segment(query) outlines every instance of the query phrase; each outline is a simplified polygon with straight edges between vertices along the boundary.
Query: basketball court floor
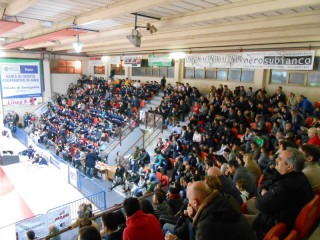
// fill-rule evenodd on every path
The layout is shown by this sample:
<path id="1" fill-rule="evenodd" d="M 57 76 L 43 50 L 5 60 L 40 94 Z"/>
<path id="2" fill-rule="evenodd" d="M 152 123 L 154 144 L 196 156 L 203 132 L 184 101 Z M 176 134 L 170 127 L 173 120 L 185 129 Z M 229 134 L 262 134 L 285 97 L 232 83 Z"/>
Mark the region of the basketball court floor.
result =
<path id="1" fill-rule="evenodd" d="M 45 214 L 48 210 L 79 199 L 83 198 L 83 196 L 80 192 L 67 182 L 67 176 L 62 176 L 60 171 L 52 165 L 46 166 L 37 166 L 30 163 L 27 157 L 20 157 L 20 163 L 13 164 L 4 166 L 0 166 L 0 211 L 1 215 L 0 220 L 0 240 L 8 240 L 15 239 L 15 232 L 14 223 L 21 220 L 40 214 Z M 12 138 L 12 142 L 15 152 L 19 152 L 27 148 L 17 140 Z"/>

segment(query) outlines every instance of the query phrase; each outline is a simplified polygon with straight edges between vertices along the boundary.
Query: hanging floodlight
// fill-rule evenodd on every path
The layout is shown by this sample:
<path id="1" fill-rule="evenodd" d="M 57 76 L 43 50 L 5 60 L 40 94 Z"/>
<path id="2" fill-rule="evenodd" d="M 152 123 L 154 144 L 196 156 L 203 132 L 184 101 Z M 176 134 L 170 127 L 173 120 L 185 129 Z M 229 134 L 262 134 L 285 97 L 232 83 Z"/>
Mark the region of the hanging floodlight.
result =
<path id="1" fill-rule="evenodd" d="M 79 35 L 77 35 L 77 40 L 74 44 L 73 42 L 73 47 L 76 52 L 79 53 L 81 52 L 83 45 L 81 42 L 80 44 Z"/>

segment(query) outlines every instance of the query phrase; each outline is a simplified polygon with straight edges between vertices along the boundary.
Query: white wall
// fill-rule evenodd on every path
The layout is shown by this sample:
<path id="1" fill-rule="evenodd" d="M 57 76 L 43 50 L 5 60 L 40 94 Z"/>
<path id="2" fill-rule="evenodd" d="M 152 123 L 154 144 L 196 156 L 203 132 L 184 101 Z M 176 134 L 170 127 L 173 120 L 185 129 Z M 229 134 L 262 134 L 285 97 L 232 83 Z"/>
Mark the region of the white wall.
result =
<path id="1" fill-rule="evenodd" d="M 69 84 L 74 83 L 76 83 L 80 76 L 80 74 L 62 74 L 55 73 L 51 74 L 51 80 L 52 92 L 55 93 L 66 94 Z M 55 55 L 51 57 L 54 60 L 80 60 L 82 63 L 82 74 L 88 75 L 89 77 L 90 73 L 89 58 L 85 57 L 69 56 Z"/>
<path id="2" fill-rule="evenodd" d="M 52 90 L 53 93 L 66 94 L 69 84 L 74 83 L 76 83 L 80 76 L 79 74 L 51 74 Z"/>

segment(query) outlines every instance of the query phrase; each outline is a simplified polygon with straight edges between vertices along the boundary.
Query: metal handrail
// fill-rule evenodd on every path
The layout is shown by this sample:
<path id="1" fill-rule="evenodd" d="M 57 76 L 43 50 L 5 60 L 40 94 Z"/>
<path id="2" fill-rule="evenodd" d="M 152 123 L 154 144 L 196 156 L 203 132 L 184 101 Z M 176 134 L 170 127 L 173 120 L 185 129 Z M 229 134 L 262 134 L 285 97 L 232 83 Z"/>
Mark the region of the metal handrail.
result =
<path id="1" fill-rule="evenodd" d="M 108 147 L 104 150 L 105 154 L 107 155 L 111 153 L 117 146 L 121 144 L 121 141 L 127 137 L 131 132 L 130 130 L 123 138 L 121 131 L 122 132 L 122 129 L 120 129 L 120 132 L 121 138 L 119 142 L 120 143 L 118 143 L 109 150 Z M 130 126 L 127 126 L 123 131 L 124 131 L 130 128 Z M 109 143 L 108 143 L 110 147 L 113 144 Z M 112 143 L 116 141 L 116 139 L 114 139 Z"/>
<path id="2" fill-rule="evenodd" d="M 129 149 L 122 155 L 125 156 L 133 147 L 133 146 L 137 145 L 135 144 L 137 143 L 142 139 L 143 139 L 146 133 L 145 131 L 142 136 L 129 147 Z M 158 120 L 159 121 L 163 118 L 160 118 L 156 121 L 154 121 L 151 127 L 155 128 L 156 124 L 157 122 L 158 124 Z M 150 139 L 153 134 L 152 134 L 146 139 L 144 140 L 148 141 Z M 147 124 L 148 115 L 146 118 L 146 127 L 148 123 Z M 151 140 L 153 141 L 159 134 L 158 134 Z M 134 153 L 130 154 L 129 158 L 133 155 L 133 154 Z M 162 132 L 163 131 L 163 127 L 161 127 Z M 154 115 L 156 115 L 155 113 Z"/>

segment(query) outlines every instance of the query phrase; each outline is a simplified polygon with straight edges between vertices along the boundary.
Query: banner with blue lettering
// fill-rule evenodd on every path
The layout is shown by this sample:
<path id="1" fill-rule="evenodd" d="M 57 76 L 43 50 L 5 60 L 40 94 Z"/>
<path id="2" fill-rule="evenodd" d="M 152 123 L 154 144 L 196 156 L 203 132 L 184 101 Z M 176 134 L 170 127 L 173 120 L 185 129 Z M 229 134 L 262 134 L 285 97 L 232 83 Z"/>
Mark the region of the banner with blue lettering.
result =
<path id="1" fill-rule="evenodd" d="M 37 100 L 37 98 L 42 97 L 42 65 L 40 60 L 32 59 L 10 59 L 2 58 L 0 61 L 0 79 L 2 95 L 2 99 L 28 99 L 28 101 L 22 101 L 22 104 L 32 104 L 32 102 Z M 4 101 L 5 106 L 6 105 Z"/>
<path id="2" fill-rule="evenodd" d="M 281 51 L 259 52 L 241 52 L 219 53 L 197 54 L 199 55 L 190 54 L 186 56 L 185 61 L 185 67 L 208 68 L 234 68 L 257 69 L 271 69 L 294 70 L 312 70 L 314 61 L 315 54 L 315 50 L 299 50 L 295 51 Z"/>

